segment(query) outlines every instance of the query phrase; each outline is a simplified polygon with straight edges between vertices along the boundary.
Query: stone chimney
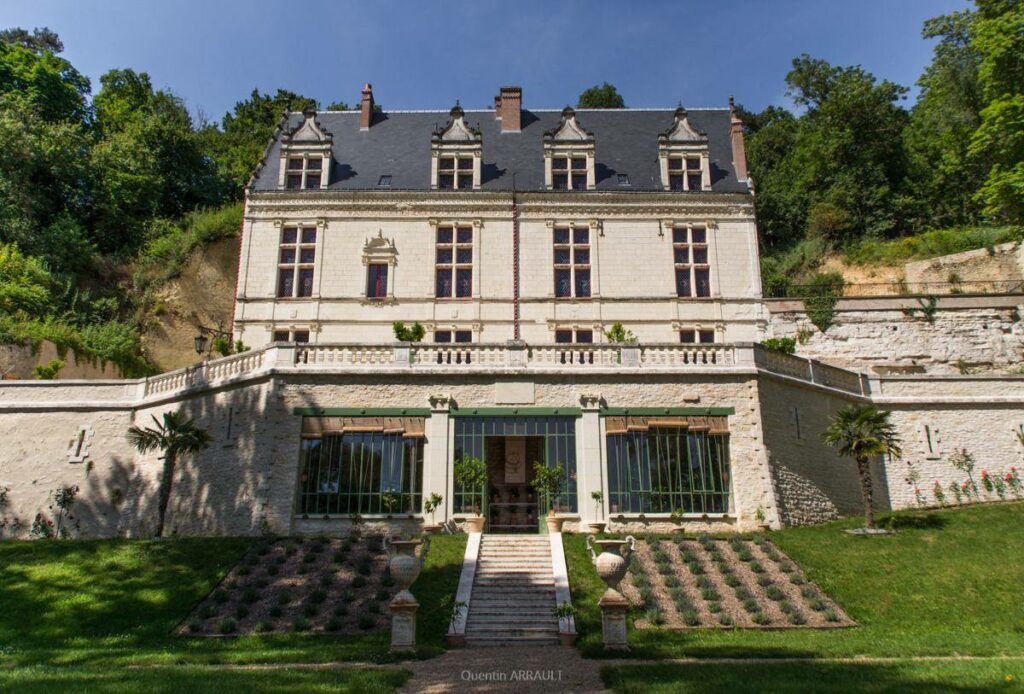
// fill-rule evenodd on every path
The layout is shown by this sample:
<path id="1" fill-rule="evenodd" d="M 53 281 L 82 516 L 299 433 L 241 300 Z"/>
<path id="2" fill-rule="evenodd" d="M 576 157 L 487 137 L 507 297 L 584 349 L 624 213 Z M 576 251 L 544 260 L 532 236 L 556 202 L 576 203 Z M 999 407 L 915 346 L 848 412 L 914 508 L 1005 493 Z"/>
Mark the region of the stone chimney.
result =
<path id="1" fill-rule="evenodd" d="M 371 83 L 366 83 L 362 89 L 360 124 L 360 131 L 367 131 L 370 127 L 373 118 L 374 108 L 374 100 Z"/>
<path id="2" fill-rule="evenodd" d="M 744 132 L 743 123 L 735 113 L 734 101 L 732 97 L 729 98 L 730 122 L 730 135 L 733 159 L 736 174 L 739 181 L 748 181 L 747 161 L 745 153 Z"/>
<path id="3" fill-rule="evenodd" d="M 499 95 L 495 99 L 497 117 L 501 120 L 501 132 L 521 132 L 521 126 L 522 88 L 515 86 L 505 86 L 500 89 Z"/>
<path id="4" fill-rule="evenodd" d="M 497 120 L 501 120 L 501 95 L 499 94 L 494 97 L 494 108 Z"/>

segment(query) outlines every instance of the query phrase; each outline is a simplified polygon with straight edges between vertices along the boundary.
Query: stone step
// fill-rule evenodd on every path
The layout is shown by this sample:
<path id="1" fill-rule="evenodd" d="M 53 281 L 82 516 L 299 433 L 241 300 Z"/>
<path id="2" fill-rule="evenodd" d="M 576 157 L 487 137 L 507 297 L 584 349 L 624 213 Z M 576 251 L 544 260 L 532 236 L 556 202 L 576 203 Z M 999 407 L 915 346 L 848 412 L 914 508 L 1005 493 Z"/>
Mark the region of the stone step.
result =
<path id="1" fill-rule="evenodd" d="M 524 647 L 557 646 L 561 645 L 559 639 L 545 638 L 479 638 L 473 639 L 467 638 L 466 643 L 467 647 L 492 648 L 499 646 Z"/>

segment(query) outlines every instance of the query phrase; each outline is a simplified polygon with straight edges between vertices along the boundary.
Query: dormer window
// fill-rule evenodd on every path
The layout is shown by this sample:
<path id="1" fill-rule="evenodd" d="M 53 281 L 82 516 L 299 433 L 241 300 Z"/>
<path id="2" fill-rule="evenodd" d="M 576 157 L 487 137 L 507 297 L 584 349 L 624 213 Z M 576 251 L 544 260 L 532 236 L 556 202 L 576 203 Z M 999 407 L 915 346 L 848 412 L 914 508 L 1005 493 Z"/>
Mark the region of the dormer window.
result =
<path id="1" fill-rule="evenodd" d="M 659 136 L 659 157 L 663 189 L 673 191 L 698 191 L 711 190 L 709 150 L 707 136 L 689 123 L 687 111 L 681 106 L 674 112 L 674 122 L 671 128 Z"/>
<path id="2" fill-rule="evenodd" d="M 450 110 L 450 119 L 443 129 L 435 130 L 432 136 L 432 167 L 431 184 L 433 189 L 448 190 L 470 190 L 479 189 L 480 184 L 482 153 L 482 138 L 480 131 L 466 124 L 464 111 L 458 103 Z"/>
<path id="3" fill-rule="evenodd" d="M 326 187 L 329 181 L 332 152 L 332 135 L 320 127 L 316 120 L 316 111 L 308 108 L 303 114 L 303 122 L 292 131 L 282 137 L 279 187 L 290 190 L 316 190 Z"/>
<path id="4" fill-rule="evenodd" d="M 462 156 L 460 157 L 440 157 L 438 161 L 438 177 L 437 188 L 444 190 L 465 190 L 474 188 L 474 166 L 475 158 L 471 156 Z"/>
<path id="5" fill-rule="evenodd" d="M 550 190 L 588 190 L 595 188 L 595 144 L 593 134 L 586 130 L 577 122 L 575 112 L 572 108 L 568 107 L 563 110 L 561 120 L 558 127 L 544 134 L 545 179 L 546 188 Z"/>
<path id="6" fill-rule="evenodd" d="M 295 156 L 289 157 L 286 183 L 286 187 L 291 190 L 313 190 L 321 188 L 323 169 L 323 157 L 316 155 L 311 156 Z"/>
<path id="7" fill-rule="evenodd" d="M 552 183 L 552 188 L 556 190 L 586 190 L 588 169 L 586 156 L 580 157 L 553 157 L 551 161 Z"/>

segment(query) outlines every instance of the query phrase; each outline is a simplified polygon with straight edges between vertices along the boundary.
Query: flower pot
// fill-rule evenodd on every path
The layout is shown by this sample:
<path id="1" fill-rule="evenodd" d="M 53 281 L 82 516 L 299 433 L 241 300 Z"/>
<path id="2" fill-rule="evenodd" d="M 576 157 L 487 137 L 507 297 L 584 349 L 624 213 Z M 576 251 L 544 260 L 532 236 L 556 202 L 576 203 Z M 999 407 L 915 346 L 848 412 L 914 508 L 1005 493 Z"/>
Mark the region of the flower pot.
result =
<path id="1" fill-rule="evenodd" d="M 559 632 L 559 638 L 562 646 L 572 646 L 576 640 L 577 634 L 573 633 L 569 633 Z"/>
<path id="2" fill-rule="evenodd" d="M 430 524 L 422 526 L 422 530 L 424 534 L 431 535 L 438 534 L 441 530 L 442 526 L 438 524 Z"/>
<path id="3" fill-rule="evenodd" d="M 602 521 L 596 521 L 587 523 L 588 531 L 591 534 L 599 534 L 603 532 L 606 526 L 606 523 Z"/>
<path id="4" fill-rule="evenodd" d="M 482 516 L 472 516 L 464 519 L 464 523 L 465 529 L 467 533 L 481 533 L 484 528 L 486 519 Z"/>
<path id="5" fill-rule="evenodd" d="M 564 520 L 553 515 L 548 515 L 545 520 L 548 532 L 551 533 L 561 533 Z"/>

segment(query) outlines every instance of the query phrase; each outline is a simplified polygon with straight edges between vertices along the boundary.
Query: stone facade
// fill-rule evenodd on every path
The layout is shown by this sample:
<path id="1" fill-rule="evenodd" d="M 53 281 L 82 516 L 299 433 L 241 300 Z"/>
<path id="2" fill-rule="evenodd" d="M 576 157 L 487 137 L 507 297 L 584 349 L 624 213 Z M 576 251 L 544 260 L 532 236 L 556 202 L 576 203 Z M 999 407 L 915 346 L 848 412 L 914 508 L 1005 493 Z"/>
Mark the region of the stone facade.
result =
<path id="1" fill-rule="evenodd" d="M 296 408 L 427 408 L 423 492 L 437 491 L 446 499 L 435 520 L 460 520 L 452 505 L 452 411 L 502 407 L 527 414 L 533 407 L 574 411 L 579 512 L 563 514 L 570 532 L 593 520 L 608 521 L 613 529 L 631 531 L 754 530 L 761 514 L 771 527 L 817 522 L 861 510 L 855 468 L 819 442 L 830 415 L 845 404 L 870 401 L 892 411 L 905 449 L 904 461 L 879 461 L 875 469 L 877 508 L 907 508 L 921 503 L 906 480 L 909 462 L 918 472 L 925 503 L 936 503 L 930 491 L 936 480 L 945 488 L 964 477 L 948 463 L 951 451 L 965 447 L 977 456 L 978 467 L 1000 475 L 1021 464 L 1024 451 L 1016 432 L 1024 431 L 1024 377 L 861 376 L 794 357 L 781 358 L 740 346 L 728 365 L 654 365 L 645 353 L 635 366 L 581 366 L 506 369 L 489 366 L 380 366 L 310 365 L 296 362 L 296 348 L 274 348 L 210 363 L 206 368 L 139 381 L 3 382 L 0 386 L 0 486 L 8 489 L 4 533 L 12 535 L 11 519 L 20 518 L 24 537 L 36 512 L 46 512 L 49 494 L 60 485 L 80 486 L 75 512 L 83 537 L 144 536 L 152 532 L 161 462 L 156 454 L 139 455 L 130 448 L 124 434 L 131 424 L 145 425 L 168 410 L 181 411 L 210 432 L 215 441 L 205 452 L 179 461 L 166 530 L 182 535 L 238 535 L 347 532 L 351 518 L 302 516 L 296 506 L 301 418 Z M 724 515 L 687 515 L 677 521 L 666 514 L 618 514 L 595 506 L 589 495 L 598 489 L 608 494 L 605 409 L 642 408 L 729 408 L 730 508 Z M 413 533 L 426 515 L 364 517 L 369 526 Z M 508 406 L 509 393 L 519 393 L 518 405 Z"/>

